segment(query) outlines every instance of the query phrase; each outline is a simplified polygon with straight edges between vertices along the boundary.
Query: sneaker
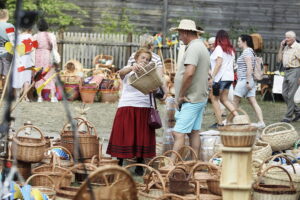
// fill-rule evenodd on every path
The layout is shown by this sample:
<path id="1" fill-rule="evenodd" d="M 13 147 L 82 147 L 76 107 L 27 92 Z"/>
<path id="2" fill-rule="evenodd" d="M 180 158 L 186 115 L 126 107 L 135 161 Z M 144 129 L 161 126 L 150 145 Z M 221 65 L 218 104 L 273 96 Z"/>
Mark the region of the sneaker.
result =
<path id="1" fill-rule="evenodd" d="M 286 119 L 282 119 L 284 120 L 280 120 L 282 121 L 280 122 L 291 123 L 291 120 Z"/>
<path id="2" fill-rule="evenodd" d="M 300 118 L 300 113 L 298 114 L 296 114 L 295 118 L 291 121 L 293 122 L 297 122 Z"/>
<path id="3" fill-rule="evenodd" d="M 56 97 L 52 97 L 51 100 L 51 102 L 55 102 L 54 103 L 58 102 L 57 98 Z"/>
<path id="4" fill-rule="evenodd" d="M 43 98 L 42 97 L 38 97 L 37 103 L 38 101 L 39 103 L 43 102 Z"/>

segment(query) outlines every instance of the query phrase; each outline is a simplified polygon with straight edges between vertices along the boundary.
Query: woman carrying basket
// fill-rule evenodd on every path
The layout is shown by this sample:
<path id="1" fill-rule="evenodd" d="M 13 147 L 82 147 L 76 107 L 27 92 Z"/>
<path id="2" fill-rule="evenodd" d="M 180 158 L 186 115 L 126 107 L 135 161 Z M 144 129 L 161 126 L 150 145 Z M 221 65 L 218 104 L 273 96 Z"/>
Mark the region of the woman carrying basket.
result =
<path id="1" fill-rule="evenodd" d="M 155 130 L 150 128 L 148 124 L 148 120 L 150 111 L 150 104 L 149 95 L 144 95 L 144 94 L 127 83 L 128 77 L 132 74 L 141 70 L 141 68 L 149 63 L 152 57 L 151 51 L 142 48 L 137 51 L 134 57 L 137 62 L 132 65 L 128 65 L 119 71 L 120 76 L 123 81 L 123 86 L 122 95 L 119 101 L 118 108 L 114 121 L 110 138 L 107 150 L 107 153 L 114 157 L 117 157 L 119 161 L 119 165 L 123 165 L 123 158 L 137 158 L 137 163 L 142 163 L 144 158 L 150 158 L 155 156 L 156 145 L 155 134 Z M 143 167 L 136 167 L 135 172 L 138 175 L 143 175 Z"/>

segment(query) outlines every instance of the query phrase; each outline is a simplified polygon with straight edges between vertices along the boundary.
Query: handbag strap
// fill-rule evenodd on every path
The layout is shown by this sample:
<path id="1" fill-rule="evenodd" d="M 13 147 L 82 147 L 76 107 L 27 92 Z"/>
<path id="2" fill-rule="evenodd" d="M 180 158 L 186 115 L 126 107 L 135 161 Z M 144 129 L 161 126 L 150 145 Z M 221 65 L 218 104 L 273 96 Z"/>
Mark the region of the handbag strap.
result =
<path id="1" fill-rule="evenodd" d="M 150 102 L 150 106 L 153 107 L 152 99 L 153 93 L 149 93 Z M 154 108 L 157 109 L 157 106 L 155 98 L 153 96 Z"/>

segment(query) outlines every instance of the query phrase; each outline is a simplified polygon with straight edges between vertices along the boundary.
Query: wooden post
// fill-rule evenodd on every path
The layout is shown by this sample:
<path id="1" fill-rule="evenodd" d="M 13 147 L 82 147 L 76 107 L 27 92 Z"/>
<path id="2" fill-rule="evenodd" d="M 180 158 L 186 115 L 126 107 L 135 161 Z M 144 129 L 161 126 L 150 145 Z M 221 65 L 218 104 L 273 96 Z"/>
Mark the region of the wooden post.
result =
<path id="1" fill-rule="evenodd" d="M 126 48 L 126 52 L 125 56 L 126 54 L 126 58 L 127 60 L 125 61 L 127 61 L 131 55 L 132 53 L 132 45 L 131 45 Z M 127 43 L 132 43 L 133 39 L 133 34 L 132 33 L 128 33 L 127 36 Z M 123 68 L 124 66 L 118 66 L 119 68 Z M 127 64 L 127 62 L 126 62 L 125 66 Z"/>
<path id="2" fill-rule="evenodd" d="M 162 26 L 163 34 L 163 38 L 165 38 L 167 33 L 167 27 L 168 11 L 168 0 L 164 0 L 163 3 L 164 3 L 163 8 L 163 21 Z"/>
<path id="3" fill-rule="evenodd" d="M 62 69 L 63 63 L 64 62 L 63 55 L 64 57 L 63 53 L 63 49 L 64 43 L 63 45 L 64 39 L 64 33 L 61 29 L 58 33 L 58 42 L 59 40 L 58 47 L 58 52 L 61 57 L 61 64 L 60 62 L 59 68 Z"/>

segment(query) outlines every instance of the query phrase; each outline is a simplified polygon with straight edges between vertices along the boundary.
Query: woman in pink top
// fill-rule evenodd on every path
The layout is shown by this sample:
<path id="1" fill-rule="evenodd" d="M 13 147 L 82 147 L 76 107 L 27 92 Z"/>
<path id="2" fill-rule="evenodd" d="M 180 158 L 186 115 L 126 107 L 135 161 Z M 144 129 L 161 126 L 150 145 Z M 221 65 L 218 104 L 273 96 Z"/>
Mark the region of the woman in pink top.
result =
<path id="1" fill-rule="evenodd" d="M 51 53 L 52 49 L 57 49 L 56 36 L 52 33 L 47 32 L 47 31 L 49 27 L 47 23 L 44 19 L 41 19 L 38 23 L 38 28 L 39 32 L 33 37 L 38 41 L 38 48 L 36 49 L 35 56 L 35 66 L 38 67 L 43 67 L 44 71 L 49 69 L 49 70 L 45 77 L 36 83 L 35 86 L 37 88 L 39 87 L 56 72 L 54 68 L 51 59 Z M 55 83 L 55 79 L 53 79 L 43 88 L 46 89 L 50 89 L 51 93 L 51 102 L 57 102 L 57 99 L 55 95 L 56 91 Z M 44 100 L 43 99 L 40 92 L 38 95 L 38 102 L 42 102 Z"/>

